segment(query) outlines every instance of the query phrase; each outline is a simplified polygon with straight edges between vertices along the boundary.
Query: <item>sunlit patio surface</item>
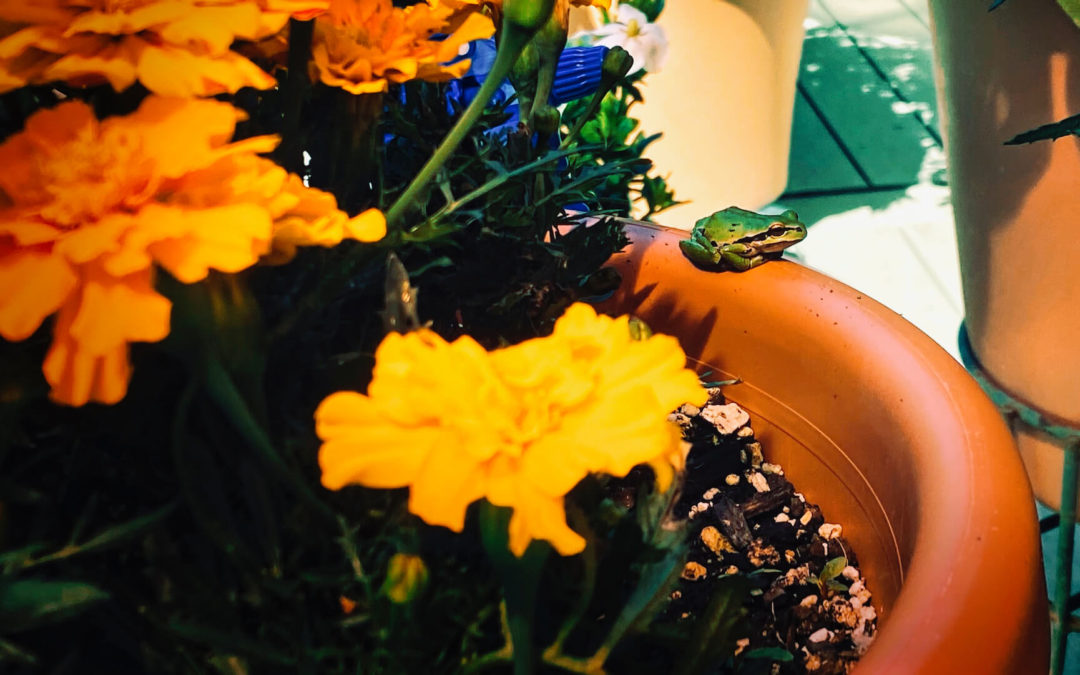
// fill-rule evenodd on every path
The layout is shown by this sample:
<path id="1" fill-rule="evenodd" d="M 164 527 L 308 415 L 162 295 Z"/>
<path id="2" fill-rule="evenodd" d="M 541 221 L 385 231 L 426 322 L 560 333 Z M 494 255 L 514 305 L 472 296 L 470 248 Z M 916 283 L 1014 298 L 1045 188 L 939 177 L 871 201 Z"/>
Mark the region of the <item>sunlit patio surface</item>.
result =
<path id="1" fill-rule="evenodd" d="M 957 332 L 964 313 L 956 246 L 933 80 L 933 63 L 927 0 L 811 0 L 796 97 L 788 187 L 770 210 L 794 208 L 810 227 L 809 237 L 792 251 L 804 262 L 866 293 L 905 317 L 958 359 Z M 1080 675 L 1080 633 L 1071 635 L 1065 673 Z M 1043 535 L 1043 550 L 1052 558 L 1058 533 L 1056 528 Z M 1080 558 L 1074 564 L 1074 593 L 1080 580 Z M 1040 507 L 1041 517 L 1051 513 Z"/>

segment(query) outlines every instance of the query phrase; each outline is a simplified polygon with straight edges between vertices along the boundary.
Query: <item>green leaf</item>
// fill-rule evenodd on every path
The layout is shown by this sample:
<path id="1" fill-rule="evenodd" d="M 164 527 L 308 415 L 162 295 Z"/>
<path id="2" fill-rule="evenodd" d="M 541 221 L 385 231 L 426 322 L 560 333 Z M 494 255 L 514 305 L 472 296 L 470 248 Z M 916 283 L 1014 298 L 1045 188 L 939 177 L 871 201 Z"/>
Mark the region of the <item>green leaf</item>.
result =
<path id="1" fill-rule="evenodd" d="M 697 621 L 688 645 L 674 671 L 678 675 L 690 675 L 701 672 L 723 661 L 733 653 L 736 639 L 736 629 L 740 627 L 745 611 L 742 606 L 751 588 L 749 579 L 742 575 L 730 575 L 717 580 L 710 603 Z"/>
<path id="2" fill-rule="evenodd" d="M 1080 132 L 1080 115 L 1074 115 L 1058 122 L 1041 126 L 1035 129 L 1017 135 L 1005 142 L 1004 145 L 1016 145 L 1026 143 L 1031 143 L 1041 140 L 1051 140 Z"/>
<path id="3" fill-rule="evenodd" d="M 792 654 L 784 648 L 776 647 L 769 647 L 765 648 L 759 648 L 748 651 L 742 656 L 747 659 L 765 659 L 776 662 L 791 662 L 794 658 Z"/>
<path id="4" fill-rule="evenodd" d="M 72 618 L 109 597 L 108 593 L 90 584 L 74 581 L 47 581 L 35 579 L 23 579 L 0 585 L 0 633 L 18 632 Z"/>
<path id="5" fill-rule="evenodd" d="M 825 564 L 819 577 L 821 581 L 825 582 L 833 579 L 840 575 L 843 569 L 847 567 L 847 558 L 843 555 L 830 560 Z"/>
<path id="6" fill-rule="evenodd" d="M 1080 25 L 1080 0 L 1058 0 L 1058 3 L 1061 7 L 1079 27 Z"/>

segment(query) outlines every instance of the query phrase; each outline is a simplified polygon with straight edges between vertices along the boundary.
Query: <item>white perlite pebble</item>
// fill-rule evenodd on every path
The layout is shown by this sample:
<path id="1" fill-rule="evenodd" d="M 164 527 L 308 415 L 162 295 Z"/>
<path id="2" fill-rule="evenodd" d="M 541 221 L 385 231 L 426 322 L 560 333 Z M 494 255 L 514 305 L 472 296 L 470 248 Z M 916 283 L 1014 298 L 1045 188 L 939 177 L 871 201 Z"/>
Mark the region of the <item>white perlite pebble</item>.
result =
<path id="1" fill-rule="evenodd" d="M 842 526 L 838 524 L 828 523 L 823 523 L 818 529 L 818 535 L 825 539 L 834 539 L 839 537 L 842 532 Z"/>
<path id="2" fill-rule="evenodd" d="M 774 522 L 783 523 L 792 522 L 790 516 L 784 513 L 778 513 L 774 518 Z"/>
<path id="3" fill-rule="evenodd" d="M 808 641 L 812 643 L 820 643 L 829 640 L 833 634 L 826 628 L 821 628 L 808 636 Z"/>
<path id="4" fill-rule="evenodd" d="M 850 581 L 855 581 L 859 579 L 859 574 L 858 570 L 854 567 L 849 565 L 844 568 L 841 573 L 842 576 Z"/>
<path id="5" fill-rule="evenodd" d="M 809 595 L 802 599 L 799 604 L 804 607 L 812 607 L 817 603 L 819 599 L 817 595 Z"/>
<path id="6" fill-rule="evenodd" d="M 865 588 L 865 584 L 860 580 L 855 580 L 851 585 L 848 590 L 849 596 L 858 596 Z"/>
<path id="7" fill-rule="evenodd" d="M 749 646 L 750 642 L 749 638 L 744 638 L 736 641 L 736 646 L 735 655 L 737 656 Z"/>
<path id="8" fill-rule="evenodd" d="M 808 525 L 813 518 L 813 514 L 808 508 L 799 519 L 799 522 L 803 525 Z"/>
<path id="9" fill-rule="evenodd" d="M 701 410 L 700 416 L 713 425 L 723 434 L 732 434 L 749 422 L 749 414 L 736 404 L 730 403 L 723 405 L 709 405 Z"/>
<path id="10" fill-rule="evenodd" d="M 758 472 L 754 472 L 749 475 L 748 480 L 758 493 L 770 491 L 770 488 L 764 475 Z"/>
<path id="11" fill-rule="evenodd" d="M 711 505 L 705 502 L 700 502 L 691 507 L 688 514 L 688 519 L 692 519 L 699 513 L 706 511 Z"/>
<path id="12" fill-rule="evenodd" d="M 711 500 L 716 497 L 720 493 L 719 489 L 714 487 L 706 491 L 701 497 L 706 500 Z"/>
<path id="13" fill-rule="evenodd" d="M 725 483 L 730 486 L 734 486 L 738 484 L 740 480 L 740 476 L 736 474 L 728 474 L 725 478 Z"/>
<path id="14" fill-rule="evenodd" d="M 744 426 L 736 432 L 736 437 L 745 439 L 746 438 L 753 437 L 754 433 L 753 429 L 748 426 Z"/>
<path id="15" fill-rule="evenodd" d="M 779 465 L 766 462 L 761 465 L 762 472 L 768 474 L 783 475 L 783 468 Z"/>

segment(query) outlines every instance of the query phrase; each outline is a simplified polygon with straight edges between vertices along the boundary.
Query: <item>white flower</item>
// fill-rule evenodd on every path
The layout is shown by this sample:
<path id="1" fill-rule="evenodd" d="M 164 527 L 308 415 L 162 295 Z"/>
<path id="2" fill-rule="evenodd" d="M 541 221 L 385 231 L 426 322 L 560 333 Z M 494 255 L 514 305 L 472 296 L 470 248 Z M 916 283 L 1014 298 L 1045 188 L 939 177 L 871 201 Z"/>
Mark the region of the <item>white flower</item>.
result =
<path id="1" fill-rule="evenodd" d="M 587 33 L 592 44 L 610 47 L 620 46 L 626 50 L 634 60 L 631 73 L 644 69 L 648 72 L 656 72 L 661 69 L 667 57 L 668 43 L 663 29 L 657 24 L 649 23 L 645 14 L 636 8 L 627 4 L 620 4 L 609 12 L 611 22 Z"/>

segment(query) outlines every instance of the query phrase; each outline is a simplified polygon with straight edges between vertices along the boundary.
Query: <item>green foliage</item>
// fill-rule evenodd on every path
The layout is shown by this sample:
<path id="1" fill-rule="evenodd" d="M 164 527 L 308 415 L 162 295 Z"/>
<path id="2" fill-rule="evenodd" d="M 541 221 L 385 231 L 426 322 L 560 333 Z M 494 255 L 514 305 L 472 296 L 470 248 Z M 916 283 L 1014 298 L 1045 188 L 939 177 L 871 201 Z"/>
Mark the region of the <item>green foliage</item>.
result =
<path id="1" fill-rule="evenodd" d="M 1080 26 L 1080 0 L 1058 0 L 1058 3 L 1062 8 L 1077 25 Z"/>
<path id="2" fill-rule="evenodd" d="M 1077 135 L 1080 130 L 1080 115 L 1075 115 L 1058 122 L 1042 126 L 1037 128 L 1017 135 L 1005 142 L 1006 145 L 1015 145 L 1035 142 L 1041 140 L 1051 140 L 1070 135 Z"/>
<path id="3" fill-rule="evenodd" d="M 648 471 L 631 479 L 637 508 L 613 500 L 614 482 L 590 477 L 568 499 L 570 517 L 589 542 L 585 554 L 567 559 L 531 549 L 522 560 L 482 554 L 482 542 L 505 536 L 505 512 L 493 531 L 477 525 L 477 504 L 463 534 L 426 526 L 407 511 L 407 491 L 348 488 L 332 494 L 320 488 L 313 409 L 332 390 L 365 390 L 376 348 L 387 330 L 429 325 L 448 339 L 467 333 L 491 348 L 545 334 L 568 304 L 610 294 L 620 280 L 604 263 L 627 242 L 615 215 L 628 216 L 632 200 L 643 200 L 650 215 L 675 204 L 671 189 L 642 155 L 657 136 L 645 136 L 627 114 L 638 93 L 623 81 L 568 148 L 554 149 L 523 130 L 494 133 L 507 114 L 499 105 L 487 109 L 384 243 L 304 250 L 290 263 L 184 285 L 159 271 L 157 288 L 174 303 L 170 336 L 163 343 L 135 346 L 129 394 L 118 405 L 62 408 L 50 403 L 40 367 L 49 345 L 49 325 L 25 341 L 0 345 L 0 671 L 17 664 L 42 672 L 267 673 L 450 673 L 516 661 L 594 668 L 678 651 L 657 634 L 664 603 L 685 559 L 684 533 L 668 523 L 674 493 L 654 494 Z M 317 187 L 333 191 L 348 212 L 394 204 L 462 113 L 445 106 L 446 85 L 416 82 L 394 87 L 386 96 L 352 97 L 299 77 L 267 92 L 242 91 L 233 102 L 249 113 L 236 138 L 276 132 L 286 137 L 275 159 Z M 70 97 L 91 101 L 100 116 L 131 112 L 147 93 L 138 86 L 116 95 L 107 87 L 80 89 L 60 85 L 0 95 L 0 134 L 15 133 L 34 110 Z M 729 651 L 741 586 L 731 580 L 703 617 L 688 673 Z M 428 574 L 410 593 L 389 593 L 400 580 L 392 562 L 399 553 L 420 556 Z M 585 108 L 575 102 L 561 121 L 567 129 L 583 118 Z M 505 635 L 517 635 L 518 649 L 504 650 Z M 520 648 L 524 634 L 537 649 Z M 61 625 L 64 649 L 55 649 Z"/>

